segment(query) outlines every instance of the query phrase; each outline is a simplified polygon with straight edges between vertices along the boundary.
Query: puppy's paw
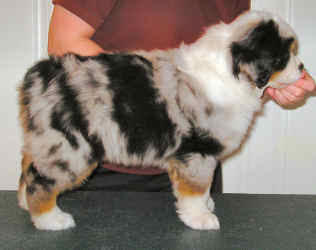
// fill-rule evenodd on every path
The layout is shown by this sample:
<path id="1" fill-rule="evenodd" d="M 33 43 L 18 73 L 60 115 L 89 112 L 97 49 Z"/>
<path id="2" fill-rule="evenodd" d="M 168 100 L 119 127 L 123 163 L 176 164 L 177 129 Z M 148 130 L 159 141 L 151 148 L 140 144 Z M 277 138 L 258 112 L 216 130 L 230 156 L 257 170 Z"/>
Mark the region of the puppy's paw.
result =
<path id="1" fill-rule="evenodd" d="M 42 230 L 52 230 L 56 231 L 59 230 L 63 230 L 74 227 L 75 223 L 73 217 L 69 214 L 64 212 L 56 206 L 55 208 L 54 208 L 50 211 L 39 216 L 32 216 L 32 220 L 36 228 Z"/>
<path id="2" fill-rule="evenodd" d="M 180 218 L 185 224 L 193 229 L 202 230 L 219 230 L 220 226 L 218 218 L 212 213 L 208 211 L 203 211 L 205 212 L 197 213 L 181 213 L 179 216 Z"/>
<path id="3" fill-rule="evenodd" d="M 205 195 L 189 197 L 183 197 L 177 201 L 176 206 L 179 217 L 185 224 L 193 229 L 204 230 L 218 230 L 220 227 L 219 221 L 217 217 L 210 211 L 214 210 L 215 205 L 212 199 L 206 192 Z"/>

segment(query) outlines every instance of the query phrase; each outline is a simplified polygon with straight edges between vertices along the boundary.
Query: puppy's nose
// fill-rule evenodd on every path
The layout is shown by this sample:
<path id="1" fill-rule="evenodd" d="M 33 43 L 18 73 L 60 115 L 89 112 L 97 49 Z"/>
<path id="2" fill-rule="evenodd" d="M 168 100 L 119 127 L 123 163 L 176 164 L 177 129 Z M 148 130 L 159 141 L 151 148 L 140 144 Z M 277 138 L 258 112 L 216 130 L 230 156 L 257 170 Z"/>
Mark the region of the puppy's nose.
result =
<path id="1" fill-rule="evenodd" d="M 299 66 L 299 70 L 302 72 L 304 69 L 305 68 L 303 63 L 300 63 Z"/>

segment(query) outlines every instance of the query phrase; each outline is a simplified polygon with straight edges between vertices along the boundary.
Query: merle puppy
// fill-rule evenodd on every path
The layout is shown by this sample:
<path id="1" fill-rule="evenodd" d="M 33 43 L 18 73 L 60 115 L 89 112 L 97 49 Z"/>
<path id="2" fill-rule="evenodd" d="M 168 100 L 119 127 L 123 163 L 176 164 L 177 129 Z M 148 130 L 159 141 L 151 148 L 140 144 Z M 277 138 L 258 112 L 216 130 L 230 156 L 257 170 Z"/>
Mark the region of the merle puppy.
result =
<path id="1" fill-rule="evenodd" d="M 157 51 L 143 56 L 132 54 L 102 54 L 91 57 L 83 57 L 72 54 L 42 60 L 29 69 L 19 89 L 20 118 L 24 137 L 22 169 L 19 191 L 19 205 L 29 211 L 36 229 L 57 230 L 72 228 L 75 224 L 71 215 L 62 211 L 56 204 L 56 199 L 61 192 L 78 186 L 89 176 L 99 163 L 105 161 L 128 166 L 154 166 L 168 171 L 177 201 L 176 206 L 180 219 L 187 225 L 195 229 L 219 229 L 218 218 L 213 214 L 214 204 L 209 194 L 213 173 L 218 160 L 229 155 L 240 146 L 254 115 L 261 108 L 261 96 L 264 88 L 271 85 L 275 87 L 298 80 L 302 74 L 302 65 L 297 57 L 298 44 L 295 34 L 289 25 L 273 15 L 262 12 L 248 12 L 229 25 L 221 23 L 211 27 L 195 43 L 167 51 Z"/>

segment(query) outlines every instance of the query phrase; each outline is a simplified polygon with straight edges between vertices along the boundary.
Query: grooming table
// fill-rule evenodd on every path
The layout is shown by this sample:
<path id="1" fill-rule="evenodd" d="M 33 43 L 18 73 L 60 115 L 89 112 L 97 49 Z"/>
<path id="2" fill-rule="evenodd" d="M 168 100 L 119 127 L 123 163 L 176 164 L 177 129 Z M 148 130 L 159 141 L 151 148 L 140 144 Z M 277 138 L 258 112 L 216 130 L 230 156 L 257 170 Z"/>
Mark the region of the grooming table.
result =
<path id="1" fill-rule="evenodd" d="M 73 249 L 94 250 L 104 250 L 108 249 L 119 250 L 152 250 L 164 249 L 177 250 L 208 250 L 225 249 L 242 250 L 247 249 L 262 250 L 266 249 L 277 250 L 299 250 L 316 249 L 316 196 L 223 194 L 215 195 L 216 211 L 221 223 L 221 231 L 195 231 L 184 225 L 177 217 L 174 206 L 175 199 L 172 194 L 167 192 L 163 193 L 84 191 L 75 191 L 66 193 L 60 197 L 59 202 L 61 209 L 74 215 L 77 227 L 64 231 L 39 231 L 34 228 L 27 213 L 18 207 L 16 197 L 16 192 L 10 191 L 0 191 L 0 250 L 48 249 L 69 250 Z"/>

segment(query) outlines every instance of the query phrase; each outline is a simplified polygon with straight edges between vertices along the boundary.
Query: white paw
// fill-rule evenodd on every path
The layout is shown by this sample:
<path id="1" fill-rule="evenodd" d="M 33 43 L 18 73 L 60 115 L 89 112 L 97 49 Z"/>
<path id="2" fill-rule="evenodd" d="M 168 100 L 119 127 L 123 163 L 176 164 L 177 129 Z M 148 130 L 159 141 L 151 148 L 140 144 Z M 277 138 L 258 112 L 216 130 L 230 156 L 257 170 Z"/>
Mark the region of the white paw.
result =
<path id="1" fill-rule="evenodd" d="M 181 213 L 179 216 L 180 218 L 185 224 L 193 229 L 204 230 L 217 230 L 221 227 L 220 226 L 218 219 L 214 214 L 208 211 L 206 211 L 199 213 L 195 214 L 191 213 Z"/>
<path id="2" fill-rule="evenodd" d="M 55 231 L 60 230 L 64 230 L 75 226 L 75 223 L 73 217 L 69 214 L 64 212 L 56 206 L 55 208 L 54 208 L 49 212 L 43 214 L 39 216 L 32 216 L 32 220 L 36 228 L 42 230 L 53 230 Z"/>
<path id="3" fill-rule="evenodd" d="M 206 202 L 207 207 L 209 210 L 209 211 L 213 212 L 215 209 L 215 204 L 212 198 L 210 197 L 209 196 Z"/>
<path id="4" fill-rule="evenodd" d="M 26 186 L 27 185 L 23 184 L 18 193 L 18 203 L 21 208 L 25 210 L 29 210 L 26 197 Z"/>

